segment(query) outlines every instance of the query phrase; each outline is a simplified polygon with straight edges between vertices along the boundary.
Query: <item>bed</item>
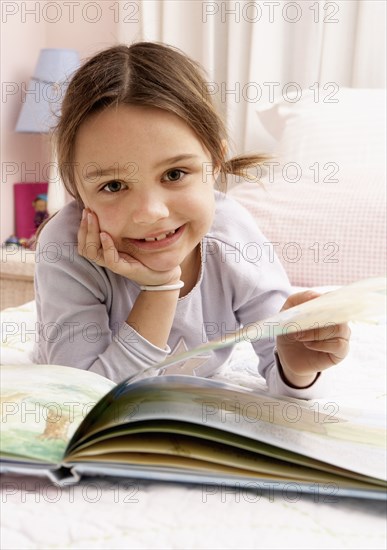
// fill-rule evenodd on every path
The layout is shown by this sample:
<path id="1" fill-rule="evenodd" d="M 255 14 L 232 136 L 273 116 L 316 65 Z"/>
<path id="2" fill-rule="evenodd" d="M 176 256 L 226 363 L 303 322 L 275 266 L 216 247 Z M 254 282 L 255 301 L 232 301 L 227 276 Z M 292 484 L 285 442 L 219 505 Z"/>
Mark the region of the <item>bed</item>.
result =
<path id="1" fill-rule="evenodd" d="M 316 495 L 265 493 L 257 489 L 243 490 L 118 479 L 89 479 L 69 488 L 57 488 L 47 480 L 6 474 L 1 479 L 2 503 L 2 548 L 244 548 L 377 549 L 386 547 L 385 502 L 346 498 L 330 500 Z M 377 90 L 342 90 L 340 110 L 326 105 L 312 105 L 307 92 L 298 103 L 278 102 L 258 110 L 257 115 L 268 131 L 277 141 L 278 165 L 266 165 L 263 188 L 254 181 L 235 182 L 230 193 L 250 211 L 265 234 L 275 246 L 295 288 L 317 288 L 322 291 L 363 278 L 385 274 L 386 261 L 385 250 L 384 129 L 384 92 Z M 386 414 L 386 326 L 383 320 L 375 324 L 351 324 L 352 336 L 350 354 L 340 365 L 329 371 L 330 393 L 319 403 L 336 402 L 340 409 L 355 408 L 381 415 Z M 25 364 L 31 362 L 36 316 L 34 300 L 2 311 L 1 363 L 6 364 Z M 248 342 L 236 344 L 230 360 L 215 376 L 243 386 L 265 389 L 265 382 L 257 374 L 256 359 Z M 11 332 L 13 326 L 24 327 L 24 336 Z M 360 114 L 357 107 L 361 102 L 363 108 Z"/>
<path id="2" fill-rule="evenodd" d="M 300 495 L 296 493 L 266 493 L 256 486 L 249 490 L 227 489 L 220 486 L 204 488 L 200 486 L 148 482 L 132 479 L 113 479 L 91 478 L 67 489 L 55 487 L 46 479 L 19 476 L 3 475 L 1 480 L 2 502 L 2 549 L 69 548 L 322 548 L 385 549 L 385 502 L 346 498 L 334 499 L 316 495 Z M 374 324 L 352 324 L 352 344 L 350 354 L 335 370 L 330 372 L 332 389 L 328 399 L 319 402 L 336 402 L 340 408 L 365 408 L 381 415 L 386 408 L 385 327 L 384 323 Z M 31 361 L 31 353 L 34 339 L 35 305 L 33 301 L 21 306 L 4 310 L 2 318 L 3 334 L 1 352 L 2 363 L 22 364 Z M 248 387 L 265 388 L 265 381 L 256 375 L 256 359 L 249 344 L 245 342 L 237 345 L 229 362 L 220 369 L 215 378 Z M 4 326 L 25 325 L 25 338 L 9 338 L 4 342 Z"/>

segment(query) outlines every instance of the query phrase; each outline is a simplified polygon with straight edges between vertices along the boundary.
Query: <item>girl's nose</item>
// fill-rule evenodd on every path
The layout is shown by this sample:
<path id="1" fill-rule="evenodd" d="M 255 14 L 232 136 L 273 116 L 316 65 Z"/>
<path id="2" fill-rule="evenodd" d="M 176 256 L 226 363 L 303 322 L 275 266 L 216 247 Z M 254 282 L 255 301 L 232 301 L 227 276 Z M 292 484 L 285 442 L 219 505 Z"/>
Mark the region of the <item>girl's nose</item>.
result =
<path id="1" fill-rule="evenodd" d="M 169 216 L 169 210 L 165 200 L 161 194 L 155 193 L 142 193 L 137 199 L 133 209 L 132 218 L 133 222 L 137 224 L 152 224 Z"/>

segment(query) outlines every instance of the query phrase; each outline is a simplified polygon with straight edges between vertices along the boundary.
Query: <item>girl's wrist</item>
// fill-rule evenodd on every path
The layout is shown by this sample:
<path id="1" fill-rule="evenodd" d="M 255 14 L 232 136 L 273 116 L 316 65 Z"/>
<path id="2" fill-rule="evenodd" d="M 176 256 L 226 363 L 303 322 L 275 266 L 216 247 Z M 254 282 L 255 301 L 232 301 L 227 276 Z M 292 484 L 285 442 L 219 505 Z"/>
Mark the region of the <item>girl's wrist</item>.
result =
<path id="1" fill-rule="evenodd" d="M 293 373 L 288 370 L 285 370 L 283 366 L 279 362 L 279 369 L 280 375 L 284 382 L 289 386 L 293 388 L 302 389 L 312 386 L 317 379 L 320 375 L 320 372 L 316 372 L 312 374 L 301 375 Z"/>
<path id="2" fill-rule="evenodd" d="M 290 387 L 297 389 L 302 389 L 307 388 L 313 385 L 315 381 L 319 378 L 321 372 L 308 373 L 304 374 L 300 374 L 296 373 L 285 366 L 280 357 L 277 349 L 276 348 L 275 353 L 277 360 L 278 371 L 283 382 Z"/>

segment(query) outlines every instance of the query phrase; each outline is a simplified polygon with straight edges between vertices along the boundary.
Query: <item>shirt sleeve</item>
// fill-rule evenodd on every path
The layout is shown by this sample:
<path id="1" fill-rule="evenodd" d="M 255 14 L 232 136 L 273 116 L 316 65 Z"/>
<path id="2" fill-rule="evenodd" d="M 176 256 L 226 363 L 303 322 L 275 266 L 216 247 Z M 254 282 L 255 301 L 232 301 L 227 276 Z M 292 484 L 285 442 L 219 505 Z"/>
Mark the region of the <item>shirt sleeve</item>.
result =
<path id="1" fill-rule="evenodd" d="M 259 265 L 249 265 L 245 263 L 242 275 L 239 280 L 239 284 L 236 294 L 240 293 L 245 297 L 249 291 L 248 299 L 240 299 L 236 315 L 242 326 L 252 325 L 255 340 L 252 344 L 259 359 L 258 368 L 260 374 L 265 378 L 269 392 L 273 395 L 293 397 L 304 399 L 311 399 L 323 396 L 325 385 L 325 374 L 319 374 L 311 385 L 306 388 L 295 388 L 286 383 L 275 349 L 276 341 L 274 335 L 267 338 L 261 338 L 257 321 L 266 319 L 279 312 L 287 298 L 293 292 L 285 271 L 277 256 L 270 253 L 266 254 L 263 244 L 267 240 L 255 229 L 257 242 L 263 252 Z"/>
<path id="2" fill-rule="evenodd" d="M 117 383 L 133 376 L 140 374 L 147 368 L 165 360 L 169 350 L 156 347 L 146 340 L 125 322 L 116 327 L 110 326 L 109 315 L 109 306 L 106 302 L 111 291 L 108 287 L 110 283 L 105 271 L 75 253 L 71 255 L 62 250 L 60 256 L 54 260 L 38 249 L 36 256 L 35 289 L 38 318 L 37 339 L 35 346 L 35 360 L 41 364 L 56 364 L 70 366 L 95 372 Z M 45 250 L 44 244 L 40 249 Z"/>

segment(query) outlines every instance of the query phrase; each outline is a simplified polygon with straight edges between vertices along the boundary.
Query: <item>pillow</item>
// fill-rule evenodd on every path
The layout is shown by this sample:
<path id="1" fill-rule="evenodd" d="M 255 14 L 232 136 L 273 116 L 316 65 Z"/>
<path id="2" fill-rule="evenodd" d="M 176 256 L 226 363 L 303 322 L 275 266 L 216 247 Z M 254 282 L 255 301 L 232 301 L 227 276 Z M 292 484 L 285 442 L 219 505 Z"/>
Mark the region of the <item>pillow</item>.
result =
<path id="1" fill-rule="evenodd" d="M 385 275 L 386 268 L 385 231 L 386 227 L 385 158 L 385 90 L 340 89 L 336 95 L 337 103 L 315 102 L 314 92 L 310 90 L 303 91 L 301 99 L 292 103 L 283 99 L 259 111 L 258 115 L 265 127 L 277 140 L 277 157 L 264 163 L 254 182 L 243 181 L 228 192 L 250 211 L 262 231 L 272 243 L 293 285 L 312 286 L 347 284 L 366 277 Z M 263 185 L 258 184 L 260 174 Z"/>
<path id="2" fill-rule="evenodd" d="M 277 153 L 283 163 L 290 162 L 300 163 L 304 176 L 312 175 L 316 181 L 317 167 L 309 168 L 316 162 L 320 163 L 321 181 L 328 176 L 329 168 L 324 168 L 323 164 L 327 162 L 337 163 L 340 175 L 343 170 L 346 174 L 355 167 L 369 167 L 385 169 L 385 154 L 386 136 L 385 132 L 386 102 L 386 93 L 384 89 L 366 89 L 340 88 L 335 93 L 333 88 L 328 87 L 326 92 L 320 90 L 319 97 L 311 90 L 303 90 L 301 97 L 288 95 L 288 100 L 278 101 L 268 106 L 259 108 L 257 113 L 266 130 L 277 140 Z"/>

